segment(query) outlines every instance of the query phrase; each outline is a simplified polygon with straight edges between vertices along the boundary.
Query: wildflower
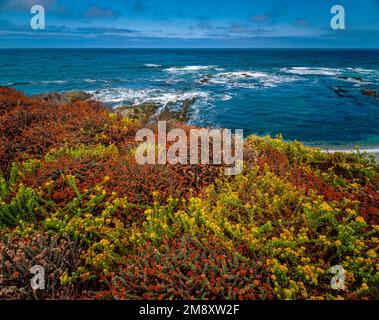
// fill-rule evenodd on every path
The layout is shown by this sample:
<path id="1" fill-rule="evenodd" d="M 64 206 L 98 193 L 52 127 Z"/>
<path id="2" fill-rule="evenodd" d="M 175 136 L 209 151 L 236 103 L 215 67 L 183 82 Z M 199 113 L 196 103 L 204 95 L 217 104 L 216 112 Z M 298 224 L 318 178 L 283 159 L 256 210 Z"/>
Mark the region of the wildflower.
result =
<path id="1" fill-rule="evenodd" d="M 322 210 L 325 211 L 329 212 L 333 211 L 333 210 L 327 202 L 322 202 L 321 207 Z"/>
<path id="2" fill-rule="evenodd" d="M 54 183 L 54 182 L 55 181 L 51 180 L 45 183 L 46 188 L 47 187 L 48 187 Z"/>
<path id="3" fill-rule="evenodd" d="M 285 294 L 286 298 L 290 298 L 288 299 L 292 298 L 292 291 L 289 289 L 284 289 L 283 292 Z"/>
<path id="4" fill-rule="evenodd" d="M 312 205 L 308 203 L 305 203 L 303 206 L 305 209 L 312 210 Z"/>
<path id="5" fill-rule="evenodd" d="M 376 258 L 376 252 L 375 251 L 371 249 L 371 251 L 370 249 L 367 253 L 368 256 L 372 258 Z"/>
<path id="6" fill-rule="evenodd" d="M 105 247 L 109 245 L 111 243 L 106 239 L 102 239 L 100 242 L 100 244 L 104 246 Z"/>
<path id="7" fill-rule="evenodd" d="M 68 275 L 65 271 L 60 277 L 60 281 L 62 285 L 66 285 L 64 284 L 68 283 L 69 279 Z"/>
<path id="8" fill-rule="evenodd" d="M 361 290 L 366 291 L 369 289 L 368 285 L 365 283 L 363 283 L 361 287 Z"/>
<path id="9" fill-rule="evenodd" d="M 153 191 L 152 194 L 154 198 L 158 198 L 159 196 L 159 192 L 157 191 Z"/>
<path id="10" fill-rule="evenodd" d="M 154 213 L 152 209 L 149 209 L 145 210 L 145 215 L 152 215 Z"/>
<path id="11" fill-rule="evenodd" d="M 359 223 L 364 223 L 365 221 L 363 217 L 359 216 L 354 220 Z"/>
<path id="12" fill-rule="evenodd" d="M 342 244 L 343 243 L 339 240 L 336 240 L 335 243 L 336 246 L 341 246 Z"/>

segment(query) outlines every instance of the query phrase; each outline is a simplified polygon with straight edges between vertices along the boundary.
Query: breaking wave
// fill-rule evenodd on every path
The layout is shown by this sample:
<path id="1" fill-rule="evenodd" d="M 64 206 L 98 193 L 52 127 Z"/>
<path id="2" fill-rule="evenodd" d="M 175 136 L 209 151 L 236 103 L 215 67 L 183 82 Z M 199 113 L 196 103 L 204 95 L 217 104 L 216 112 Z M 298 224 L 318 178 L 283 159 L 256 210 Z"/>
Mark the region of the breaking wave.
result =
<path id="1" fill-rule="evenodd" d="M 144 64 L 145 67 L 150 68 L 158 68 L 162 66 L 158 64 L 149 63 Z"/>
<path id="2" fill-rule="evenodd" d="M 88 93 L 93 94 L 95 98 L 103 102 L 108 103 L 115 107 L 119 107 L 125 105 L 133 105 L 145 103 L 155 103 L 163 105 L 170 103 L 184 102 L 186 99 L 199 98 L 207 100 L 210 98 L 209 93 L 200 91 L 190 91 L 186 92 L 175 90 L 151 89 L 139 89 L 117 88 L 111 88 Z"/>
<path id="3" fill-rule="evenodd" d="M 293 67 L 291 68 L 282 68 L 281 71 L 286 73 L 298 75 L 313 75 L 334 76 L 339 75 L 343 72 L 342 71 L 341 69 L 330 68 L 320 67 L 312 67 L 314 68 L 308 67 Z"/>
<path id="4" fill-rule="evenodd" d="M 167 72 L 172 73 L 194 73 L 199 71 L 210 70 L 218 70 L 220 71 L 224 69 L 220 68 L 216 67 L 218 66 L 208 66 L 195 65 L 191 66 L 175 67 L 168 68 L 164 70 Z"/>
<path id="5" fill-rule="evenodd" d="M 272 74 L 264 72 L 244 71 L 240 71 L 236 72 L 231 72 L 221 73 L 204 77 L 198 81 L 199 83 L 217 85 L 226 85 L 230 87 L 236 87 L 240 88 L 251 89 L 263 87 L 270 87 L 272 88 L 284 83 L 289 83 L 300 80 L 300 78 L 293 76 L 282 75 Z"/>

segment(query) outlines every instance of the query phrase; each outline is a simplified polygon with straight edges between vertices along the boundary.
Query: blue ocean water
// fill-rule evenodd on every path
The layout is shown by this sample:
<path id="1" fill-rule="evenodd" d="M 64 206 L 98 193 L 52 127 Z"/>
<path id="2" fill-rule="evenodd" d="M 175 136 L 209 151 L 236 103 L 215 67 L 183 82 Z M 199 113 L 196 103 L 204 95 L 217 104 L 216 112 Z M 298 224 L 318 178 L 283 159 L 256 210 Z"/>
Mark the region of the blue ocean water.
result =
<path id="1" fill-rule="evenodd" d="M 190 122 L 194 124 L 244 130 L 245 134 L 272 135 L 282 133 L 285 139 L 301 141 L 309 145 L 325 147 L 379 147 L 379 100 L 362 94 L 361 90 L 367 89 L 379 91 L 379 50 L 289 50 L 190 49 L 70 49 L 42 50 L 0 50 L 0 84 L 21 90 L 30 95 L 44 92 L 78 90 L 88 91 L 96 97 L 114 107 L 151 101 L 163 104 L 170 102 L 179 103 L 187 98 L 197 97 L 196 102 L 191 108 Z"/>

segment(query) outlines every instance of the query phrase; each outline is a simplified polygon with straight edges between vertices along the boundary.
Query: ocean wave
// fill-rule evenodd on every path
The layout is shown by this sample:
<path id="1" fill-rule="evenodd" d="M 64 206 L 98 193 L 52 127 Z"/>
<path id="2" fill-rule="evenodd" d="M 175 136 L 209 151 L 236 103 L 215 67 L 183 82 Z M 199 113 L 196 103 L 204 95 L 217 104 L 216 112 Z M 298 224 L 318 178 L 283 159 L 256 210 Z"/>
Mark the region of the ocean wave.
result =
<path id="1" fill-rule="evenodd" d="M 357 73 L 366 74 L 370 74 L 375 73 L 375 70 L 361 68 L 355 67 L 348 67 L 346 70 L 352 71 Z"/>
<path id="2" fill-rule="evenodd" d="M 347 77 L 338 77 L 337 79 L 341 81 L 350 82 L 348 83 L 353 83 L 357 86 L 365 85 L 369 85 L 373 84 L 372 82 L 364 81 L 362 78 L 358 77 L 349 77 L 345 76 Z"/>
<path id="3" fill-rule="evenodd" d="M 222 101 L 228 101 L 233 99 L 233 96 L 226 94 L 225 94 L 221 96 L 220 99 Z"/>
<path id="4" fill-rule="evenodd" d="M 298 75 L 314 75 L 333 76 L 340 75 L 343 71 L 340 69 L 331 68 L 317 67 L 294 67 L 290 68 L 282 68 L 281 71 L 287 73 Z"/>
<path id="5" fill-rule="evenodd" d="M 268 76 L 268 74 L 263 72 L 244 71 L 238 71 L 236 72 L 232 72 L 220 73 L 217 75 L 216 76 L 223 78 L 233 79 L 250 78 L 259 78 Z"/>
<path id="6" fill-rule="evenodd" d="M 63 84 L 69 82 L 65 80 L 52 80 L 50 81 L 45 81 L 35 82 L 37 85 L 37 83 L 40 84 Z"/>
<path id="7" fill-rule="evenodd" d="M 358 151 L 361 153 L 379 154 L 379 148 L 363 148 L 358 150 L 356 149 L 326 149 L 324 148 L 320 150 L 325 153 L 357 153 Z"/>
<path id="8" fill-rule="evenodd" d="M 216 67 L 218 66 L 209 66 L 195 65 L 191 65 L 193 66 L 174 67 L 169 68 L 165 69 L 166 72 L 173 73 L 192 73 L 200 71 L 208 70 L 215 69 L 213 70 L 219 69 L 220 71 L 223 69 Z"/>
<path id="9" fill-rule="evenodd" d="M 207 100 L 210 98 L 209 93 L 201 91 L 186 91 L 188 92 L 181 91 L 157 89 L 139 89 L 117 88 L 113 88 L 111 89 L 107 89 L 89 92 L 97 99 L 103 102 L 111 104 L 115 107 L 119 107 L 125 105 L 135 105 L 145 103 L 156 103 L 164 106 L 170 103 L 184 102 L 186 99 L 199 98 Z"/>
<path id="10" fill-rule="evenodd" d="M 214 75 L 210 75 L 203 78 L 198 81 L 198 83 L 206 84 L 219 85 L 226 85 L 230 87 L 235 87 L 249 89 L 253 89 L 261 87 L 271 88 L 276 87 L 280 84 L 289 83 L 300 80 L 300 78 L 293 76 L 289 76 L 273 74 L 268 73 L 259 71 L 237 71 L 235 72 L 231 72 L 221 73 Z"/>
<path id="11" fill-rule="evenodd" d="M 103 79 L 84 79 L 83 81 L 87 83 L 112 83 L 112 81 L 116 81 L 120 82 L 121 81 L 126 81 L 122 79 L 107 80 Z"/>
<path id="12" fill-rule="evenodd" d="M 152 68 L 158 68 L 162 66 L 158 64 L 149 63 L 144 64 L 145 67 Z"/>
<path id="13" fill-rule="evenodd" d="M 68 82 L 69 81 L 63 80 L 51 80 L 47 81 L 30 81 L 12 82 L 5 84 L 9 86 L 20 85 L 32 85 L 49 84 L 64 84 Z"/>

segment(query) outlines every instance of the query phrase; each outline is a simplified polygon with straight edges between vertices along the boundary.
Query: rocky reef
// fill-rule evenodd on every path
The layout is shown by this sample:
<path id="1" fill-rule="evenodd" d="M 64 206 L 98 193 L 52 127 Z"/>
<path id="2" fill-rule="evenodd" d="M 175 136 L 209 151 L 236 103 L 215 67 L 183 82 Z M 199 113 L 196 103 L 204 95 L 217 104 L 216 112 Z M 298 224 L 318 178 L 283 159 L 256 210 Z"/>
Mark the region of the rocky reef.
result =
<path id="1" fill-rule="evenodd" d="M 119 114 L 123 117 L 127 117 L 136 120 L 145 122 L 166 121 L 172 121 L 187 122 L 189 118 L 190 107 L 196 102 L 196 97 L 191 99 L 187 99 L 182 102 L 179 107 L 174 103 L 170 102 L 163 106 L 159 104 L 155 103 L 146 103 L 134 105 L 130 105 L 119 107 L 114 110 L 117 114 Z"/>
<path id="2" fill-rule="evenodd" d="M 372 97 L 379 99 L 379 92 L 378 92 L 374 90 L 364 89 L 365 90 L 361 90 L 361 93 L 364 95 Z"/>

